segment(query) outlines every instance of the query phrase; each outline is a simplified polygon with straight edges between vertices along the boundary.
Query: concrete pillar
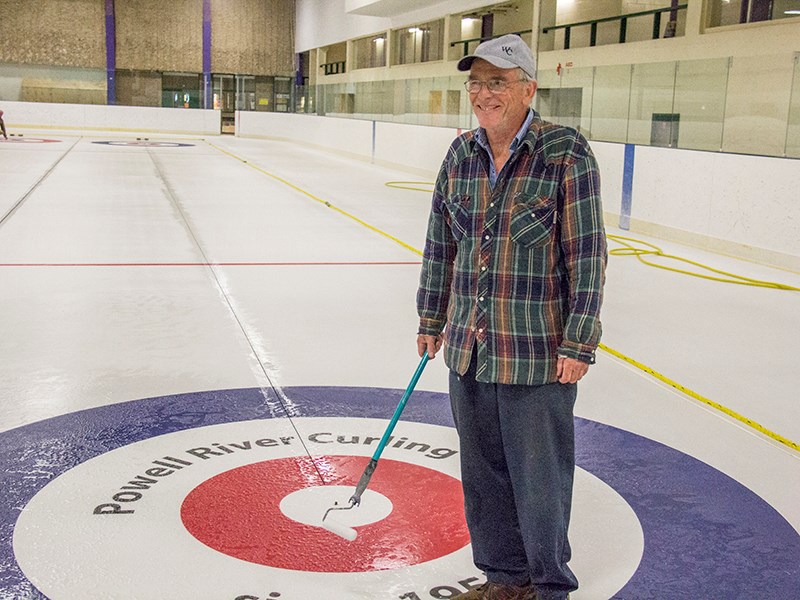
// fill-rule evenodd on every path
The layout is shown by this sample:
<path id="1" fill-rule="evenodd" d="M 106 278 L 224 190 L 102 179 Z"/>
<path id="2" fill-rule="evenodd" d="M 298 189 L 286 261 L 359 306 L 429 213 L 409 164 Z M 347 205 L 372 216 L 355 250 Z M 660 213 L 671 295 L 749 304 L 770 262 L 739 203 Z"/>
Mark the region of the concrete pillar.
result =
<path id="1" fill-rule="evenodd" d="M 703 4 L 704 4 L 703 0 L 688 0 L 688 5 L 686 11 L 686 17 L 685 34 L 686 38 L 696 37 L 702 34 L 705 28 Z"/>
<path id="2" fill-rule="evenodd" d="M 535 0 L 533 10 L 532 37 L 532 50 L 536 56 L 540 52 L 553 51 L 555 36 L 554 31 L 543 35 L 542 28 L 556 25 L 557 5 L 557 0 Z"/>

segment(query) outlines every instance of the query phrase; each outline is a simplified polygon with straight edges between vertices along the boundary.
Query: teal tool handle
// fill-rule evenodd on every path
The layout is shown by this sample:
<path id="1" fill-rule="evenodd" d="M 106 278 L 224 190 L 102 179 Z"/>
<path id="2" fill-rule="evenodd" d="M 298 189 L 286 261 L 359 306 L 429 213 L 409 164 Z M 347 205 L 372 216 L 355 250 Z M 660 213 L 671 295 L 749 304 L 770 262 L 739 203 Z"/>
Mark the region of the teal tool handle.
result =
<path id="1" fill-rule="evenodd" d="M 377 461 L 382 453 L 394 428 L 402 413 L 406 404 L 414 389 L 429 359 L 426 351 L 422 357 L 416 370 L 407 388 L 392 417 L 390 422 L 381 439 L 372 457 L 373 460 Z"/>
<path id="2" fill-rule="evenodd" d="M 390 437 L 392 432 L 428 361 L 427 351 L 421 359 L 419 364 L 382 437 L 370 461 L 357 484 L 355 492 L 349 501 L 351 506 L 359 506 L 361 497 L 368 485 L 372 475 L 376 468 L 378 460 Z"/>

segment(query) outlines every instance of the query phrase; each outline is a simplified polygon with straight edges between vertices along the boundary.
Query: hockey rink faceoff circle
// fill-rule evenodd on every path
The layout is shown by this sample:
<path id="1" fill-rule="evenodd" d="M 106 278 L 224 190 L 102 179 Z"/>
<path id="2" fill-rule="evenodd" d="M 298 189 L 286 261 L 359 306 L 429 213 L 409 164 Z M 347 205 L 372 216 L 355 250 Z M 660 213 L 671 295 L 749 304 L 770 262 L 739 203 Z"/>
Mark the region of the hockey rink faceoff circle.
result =
<path id="1" fill-rule="evenodd" d="M 0 502 L 0 598 L 104 599 L 116 597 L 237 600 L 296 599 L 324 595 L 330 600 L 449 598 L 482 581 L 472 560 L 462 513 L 456 436 L 446 394 L 416 391 L 383 455 L 360 507 L 341 512 L 340 521 L 359 530 L 352 544 L 320 528 L 318 521 L 334 501 L 345 505 L 403 391 L 370 388 L 298 387 L 283 389 L 291 421 L 270 389 L 240 389 L 149 398 L 72 413 L 0 433 L 0 475 L 4 492 Z M 576 417 L 577 469 L 571 536 L 574 570 L 590 599 L 793 597 L 800 572 L 800 536 L 774 509 L 744 486 L 700 461 L 652 440 L 603 424 Z M 619 566 L 614 573 L 600 573 L 610 554 Z"/>

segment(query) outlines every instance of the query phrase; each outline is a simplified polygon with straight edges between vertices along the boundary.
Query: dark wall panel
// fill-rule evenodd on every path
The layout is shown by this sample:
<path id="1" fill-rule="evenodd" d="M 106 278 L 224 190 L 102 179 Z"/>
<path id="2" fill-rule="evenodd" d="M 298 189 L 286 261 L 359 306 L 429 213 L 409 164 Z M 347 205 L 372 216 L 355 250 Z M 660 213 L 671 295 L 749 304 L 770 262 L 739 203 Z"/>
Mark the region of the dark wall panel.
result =
<path id="1" fill-rule="evenodd" d="M 105 0 L 0 0 L 0 63 L 34 64 L 106 69 Z M 115 0 L 116 20 L 116 67 L 121 70 L 140 71 L 168 71 L 201 73 L 203 69 L 203 0 Z M 212 71 L 218 73 L 234 73 L 258 75 L 291 75 L 293 71 L 295 0 L 211 0 L 212 18 Z"/>
<path id="2" fill-rule="evenodd" d="M 117 69 L 195 72 L 202 72 L 202 0 L 115 0 L 117 31 Z"/>
<path id="3" fill-rule="evenodd" d="M 0 62 L 9 63 L 50 65 L 95 68 L 106 68 L 105 38 L 105 5 L 103 0 L 0 0 Z"/>
<path id="4" fill-rule="evenodd" d="M 295 0 L 212 0 L 213 43 L 212 48 L 212 71 L 219 73 L 235 73 L 259 75 L 291 75 L 293 71 Z"/>

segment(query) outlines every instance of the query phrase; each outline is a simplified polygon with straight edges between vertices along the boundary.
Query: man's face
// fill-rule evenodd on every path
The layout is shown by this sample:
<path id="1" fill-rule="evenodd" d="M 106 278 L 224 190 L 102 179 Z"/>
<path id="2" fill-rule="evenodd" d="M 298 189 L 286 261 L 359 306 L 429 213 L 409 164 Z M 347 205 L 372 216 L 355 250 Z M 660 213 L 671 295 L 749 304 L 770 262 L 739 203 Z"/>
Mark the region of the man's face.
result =
<path id="1" fill-rule="evenodd" d="M 513 130 L 515 134 L 521 125 L 536 91 L 536 81 L 520 82 L 521 70 L 516 68 L 504 69 L 497 67 L 482 59 L 475 59 L 471 67 L 469 79 L 487 82 L 491 80 L 504 80 L 507 84 L 506 89 L 500 92 L 491 92 L 485 83 L 477 93 L 470 93 L 470 101 L 479 123 L 490 134 Z"/>

